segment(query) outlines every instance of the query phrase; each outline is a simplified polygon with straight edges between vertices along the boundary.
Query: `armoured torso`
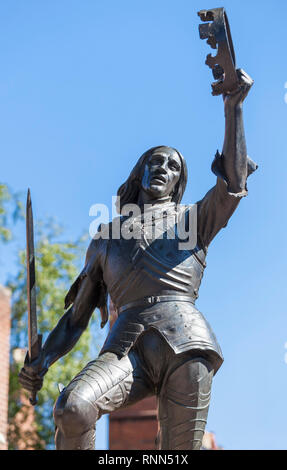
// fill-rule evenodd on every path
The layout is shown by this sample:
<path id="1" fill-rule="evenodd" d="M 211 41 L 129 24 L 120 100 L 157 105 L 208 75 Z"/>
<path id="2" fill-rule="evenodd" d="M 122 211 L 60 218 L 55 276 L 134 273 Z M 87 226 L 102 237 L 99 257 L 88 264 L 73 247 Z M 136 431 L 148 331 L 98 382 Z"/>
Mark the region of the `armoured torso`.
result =
<path id="1" fill-rule="evenodd" d="M 196 300 L 205 265 L 205 252 L 196 245 L 191 249 L 178 249 L 182 240 L 179 236 L 178 224 L 175 222 L 179 216 L 185 217 L 188 223 L 188 209 L 184 206 L 177 207 L 172 203 L 162 205 L 150 211 L 145 220 L 139 216 L 129 220 L 129 225 L 132 229 L 133 236 L 128 240 L 121 236 L 119 240 L 111 239 L 107 240 L 106 255 L 102 267 L 104 281 L 115 306 L 119 307 L 135 300 L 154 295 L 163 295 L 168 292 L 188 295 Z"/>
<path id="2" fill-rule="evenodd" d="M 150 328 L 155 328 L 166 340 L 176 354 L 193 349 L 204 351 L 213 360 L 216 371 L 222 362 L 222 353 L 211 328 L 203 316 L 194 306 L 205 267 L 205 251 L 195 242 L 192 248 L 182 245 L 182 233 L 179 228 L 179 220 L 185 220 L 186 233 L 192 234 L 192 227 L 188 226 L 193 219 L 189 215 L 190 207 L 176 206 L 172 203 L 162 205 L 152 209 L 145 220 L 140 216 L 129 219 L 129 228 L 132 232 L 131 238 L 127 239 L 122 236 L 118 239 L 111 237 L 111 223 L 109 227 L 109 238 L 101 242 L 100 256 L 104 282 L 114 304 L 118 310 L 119 315 L 100 353 L 112 351 L 120 355 L 126 355 L 142 333 Z M 120 219 L 122 225 L 126 219 Z"/>

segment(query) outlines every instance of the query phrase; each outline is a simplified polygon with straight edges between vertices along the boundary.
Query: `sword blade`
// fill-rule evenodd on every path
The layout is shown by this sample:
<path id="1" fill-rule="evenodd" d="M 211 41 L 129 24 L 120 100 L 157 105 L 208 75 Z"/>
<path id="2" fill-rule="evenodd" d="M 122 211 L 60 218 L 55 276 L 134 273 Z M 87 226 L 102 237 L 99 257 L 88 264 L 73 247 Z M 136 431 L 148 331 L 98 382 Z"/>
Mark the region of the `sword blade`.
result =
<path id="1" fill-rule="evenodd" d="M 36 304 L 36 289 L 35 266 L 34 243 L 33 216 L 31 198 L 30 190 L 28 188 L 26 210 L 26 244 L 27 252 L 26 250 L 27 266 L 27 290 L 28 312 L 28 348 L 30 361 L 34 360 L 39 354 L 39 348 L 37 327 Z"/>

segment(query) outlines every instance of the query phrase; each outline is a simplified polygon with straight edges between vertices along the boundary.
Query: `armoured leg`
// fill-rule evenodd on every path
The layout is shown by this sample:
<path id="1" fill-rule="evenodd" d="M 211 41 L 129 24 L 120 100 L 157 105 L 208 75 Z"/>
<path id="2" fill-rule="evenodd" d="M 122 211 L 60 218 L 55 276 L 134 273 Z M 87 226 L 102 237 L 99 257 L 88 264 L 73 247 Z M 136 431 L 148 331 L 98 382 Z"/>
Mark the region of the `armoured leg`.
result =
<path id="1" fill-rule="evenodd" d="M 108 413 L 114 410 L 132 403 L 146 396 L 150 391 L 145 382 L 144 376 L 133 353 L 120 359 L 115 354 L 107 352 L 88 364 L 61 393 L 54 407 L 54 418 L 56 426 L 56 434 L 55 441 L 57 450 L 71 450 L 75 449 L 86 450 L 93 450 L 95 446 L 95 423 L 104 413 Z"/>
<path id="2" fill-rule="evenodd" d="M 211 390 L 211 386 L 213 374 L 213 369 L 209 362 L 202 358 L 194 358 L 180 365 L 167 379 L 162 388 L 159 398 L 159 422 L 160 426 L 159 437 L 159 448 L 162 450 L 193 450 L 200 449 L 207 419 Z"/>

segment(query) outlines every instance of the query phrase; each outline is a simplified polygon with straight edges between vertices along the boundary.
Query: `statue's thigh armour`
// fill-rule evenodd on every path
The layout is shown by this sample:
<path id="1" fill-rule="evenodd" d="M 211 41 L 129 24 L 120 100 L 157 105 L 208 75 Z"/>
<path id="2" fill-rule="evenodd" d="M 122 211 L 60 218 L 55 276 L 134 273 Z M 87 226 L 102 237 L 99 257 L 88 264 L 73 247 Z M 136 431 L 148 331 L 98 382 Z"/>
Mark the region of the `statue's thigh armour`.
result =
<path id="1" fill-rule="evenodd" d="M 154 392 L 145 373 L 142 369 L 136 354 L 131 351 L 129 355 L 119 358 L 116 354 L 109 352 L 103 354 L 95 360 L 90 362 L 71 382 L 63 391 L 61 395 L 65 395 L 67 402 L 75 402 L 82 399 L 97 411 L 97 420 L 103 414 L 111 412 L 119 408 L 135 402 Z"/>
<path id="2" fill-rule="evenodd" d="M 150 329 L 142 334 L 128 355 L 120 357 L 111 352 L 106 352 L 90 363 L 80 372 L 62 392 L 55 406 L 54 414 L 56 423 L 59 429 L 58 441 L 63 440 L 62 447 L 58 443 L 58 448 L 71 448 L 67 438 L 76 438 L 77 434 L 82 435 L 93 430 L 95 422 L 102 415 L 132 404 L 150 395 L 156 394 L 158 398 L 159 420 L 160 424 L 159 443 L 160 449 L 170 450 L 177 449 L 193 449 L 200 448 L 206 422 L 209 404 L 213 367 L 206 357 L 202 356 L 202 351 L 191 351 L 180 354 L 175 354 L 166 341 L 156 329 Z M 82 444 L 77 441 L 77 448 L 87 448 Z M 94 437 L 90 437 L 90 444 L 89 448 L 93 448 L 93 441 Z"/>
<path id="3" fill-rule="evenodd" d="M 91 404 L 99 410 L 100 415 L 134 403 L 148 395 L 159 394 L 162 386 L 166 382 L 169 375 L 181 365 L 201 353 L 193 351 L 180 354 L 175 354 L 162 336 L 153 328 L 143 333 L 127 355 L 120 357 L 111 352 L 102 353 L 96 360 L 89 362 L 85 368 L 80 372 L 62 392 L 66 396 L 77 396 Z"/>
<path id="4" fill-rule="evenodd" d="M 186 449 L 196 449 L 200 448 L 206 422 L 209 404 L 213 368 L 207 357 L 203 356 L 201 351 L 190 351 L 179 354 L 175 354 L 164 338 L 154 329 L 150 329 L 142 334 L 128 355 L 120 357 L 111 352 L 104 353 L 95 360 L 90 362 L 71 382 L 61 393 L 55 406 L 54 413 L 55 422 L 58 429 L 56 441 L 58 449 L 94 449 L 94 424 L 104 414 L 132 404 L 150 395 L 156 394 L 158 398 L 158 416 L 160 425 L 159 442 L 159 448 L 167 450 Z"/>

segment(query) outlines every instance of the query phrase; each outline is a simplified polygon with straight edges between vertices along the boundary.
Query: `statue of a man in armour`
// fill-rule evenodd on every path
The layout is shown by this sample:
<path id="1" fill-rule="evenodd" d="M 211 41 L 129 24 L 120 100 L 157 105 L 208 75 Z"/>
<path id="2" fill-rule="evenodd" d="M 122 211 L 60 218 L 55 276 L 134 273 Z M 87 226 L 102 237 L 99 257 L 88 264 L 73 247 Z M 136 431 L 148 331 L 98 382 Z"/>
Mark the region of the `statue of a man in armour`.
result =
<path id="1" fill-rule="evenodd" d="M 103 327 L 108 320 L 107 296 L 110 296 L 118 315 L 97 358 L 93 360 L 62 390 L 54 407 L 54 417 L 56 428 L 56 448 L 62 450 L 83 449 L 95 449 L 96 422 L 103 415 L 133 404 L 148 396 L 157 395 L 159 421 L 158 448 L 164 450 L 179 450 L 200 449 L 207 419 L 213 378 L 223 362 L 221 349 L 210 326 L 195 304 L 206 264 L 207 251 L 213 239 L 228 222 L 242 198 L 247 195 L 246 179 L 257 167 L 247 155 L 242 113 L 243 103 L 253 83 L 250 77 L 241 69 L 237 70 L 238 84 L 233 93 L 224 93 L 225 134 L 222 152 L 217 152 L 212 164 L 212 170 L 216 177 L 214 185 L 195 206 L 181 204 L 187 181 L 187 168 L 185 160 L 179 151 L 171 147 L 161 145 L 147 150 L 139 159 L 127 179 L 119 188 L 117 206 L 121 215 L 109 223 L 101 226 L 89 245 L 83 270 L 71 287 L 65 299 L 66 312 L 49 335 L 38 358 L 31 362 L 26 361 L 20 375 L 20 383 L 32 393 L 41 389 L 45 375 L 52 364 L 71 350 L 87 327 L 94 310 L 100 308 Z M 194 246 L 187 246 L 179 233 L 179 226 L 184 226 L 185 233 L 195 233 Z M 123 213 L 123 208 L 137 206 L 140 210 L 135 214 Z M 119 229 L 120 236 L 113 236 L 115 225 Z"/>

